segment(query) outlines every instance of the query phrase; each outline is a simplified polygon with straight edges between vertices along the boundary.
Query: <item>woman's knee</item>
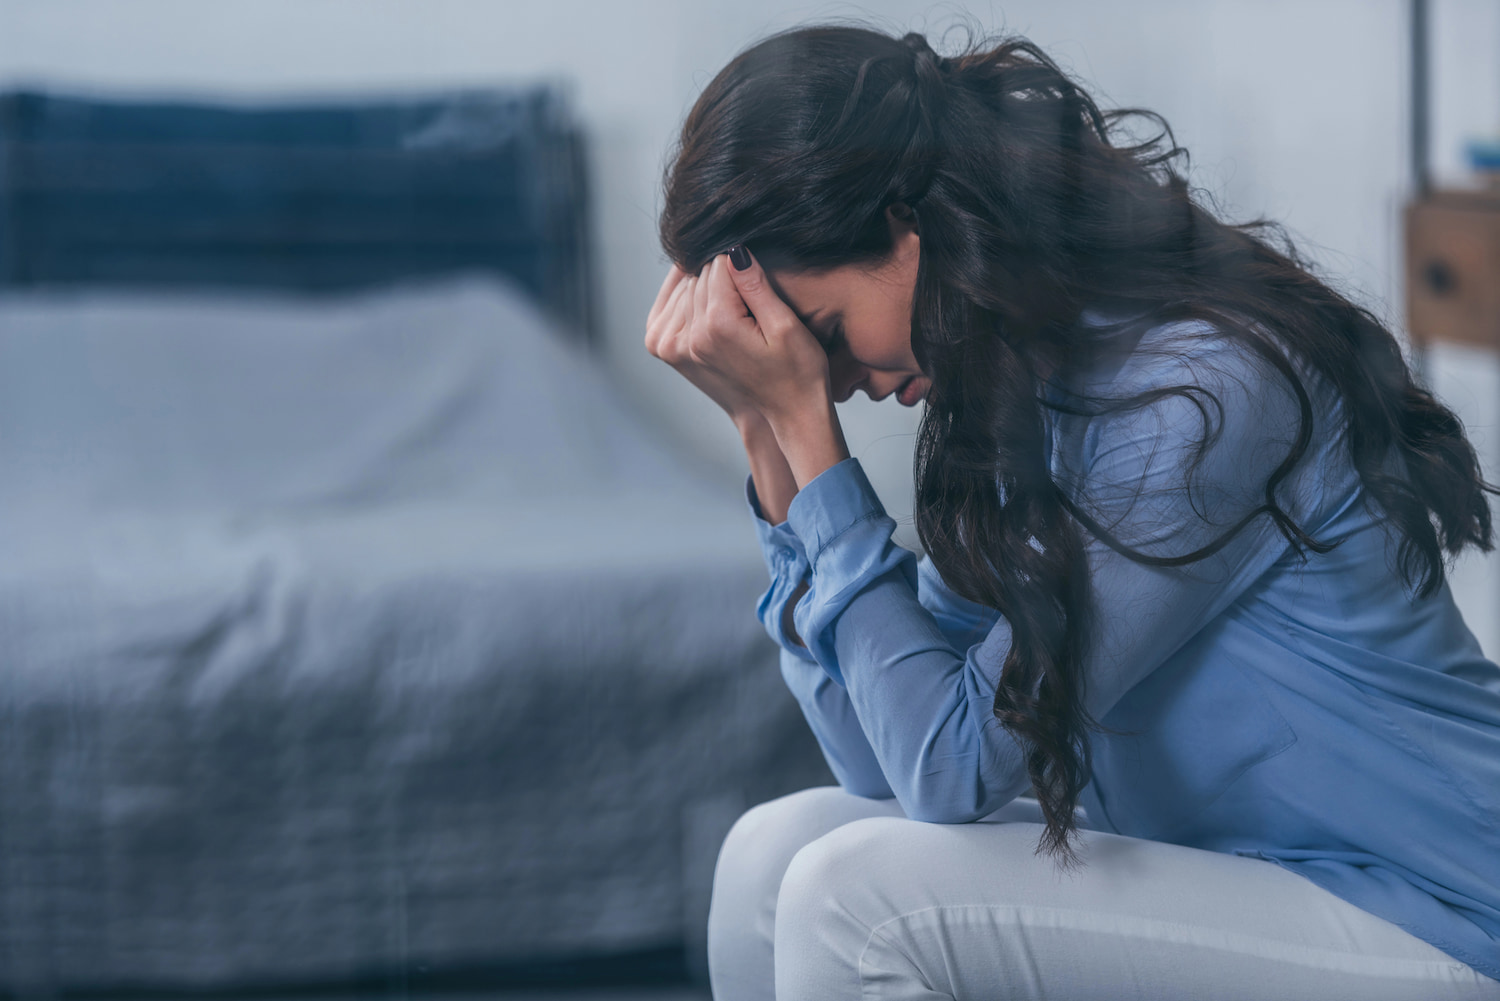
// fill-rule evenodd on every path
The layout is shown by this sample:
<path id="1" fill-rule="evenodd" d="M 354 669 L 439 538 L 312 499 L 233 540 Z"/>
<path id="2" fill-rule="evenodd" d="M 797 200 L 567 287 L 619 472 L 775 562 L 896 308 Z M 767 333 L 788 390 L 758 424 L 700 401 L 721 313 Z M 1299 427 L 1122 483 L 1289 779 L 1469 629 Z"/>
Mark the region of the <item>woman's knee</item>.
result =
<path id="1" fill-rule="evenodd" d="M 887 813 L 895 807 L 891 801 L 873 801 L 854 796 L 835 786 L 805 789 L 761 804 L 749 810 L 732 826 L 720 850 L 718 865 L 719 873 L 772 871 L 777 886 L 787 865 L 796 853 L 810 842 L 849 822 L 873 815 Z"/>
<path id="2" fill-rule="evenodd" d="M 789 862 L 802 848 L 843 825 L 869 816 L 900 812 L 894 802 L 862 799 L 835 787 L 821 787 L 794 793 L 752 808 L 733 825 L 721 848 L 715 873 L 708 927 L 710 970 L 717 992 L 725 996 L 749 996 L 740 986 L 759 983 L 768 991 L 771 977 L 771 948 L 778 891 Z"/>
<path id="3" fill-rule="evenodd" d="M 945 899 L 939 886 L 956 891 L 966 883 L 966 865 L 1014 869 L 1018 877 L 1032 875 L 1031 870 L 1044 870 L 1048 881 L 1056 878 L 1050 862 L 1035 855 L 1042 826 L 1024 822 L 945 825 L 918 822 L 899 817 L 874 817 L 849 823 L 804 846 L 790 861 L 780 884 L 776 908 L 778 923 L 797 936 L 843 924 L 851 936 L 867 934 L 870 927 L 899 913 L 936 904 Z"/>
<path id="4" fill-rule="evenodd" d="M 876 817 L 858 820 L 844 825 L 805 845 L 789 862 L 779 888 L 778 913 L 789 916 L 793 913 L 828 908 L 842 909 L 842 903 L 852 890 L 866 888 L 879 878 L 891 876 L 890 864 L 900 865 L 899 845 L 908 828 L 918 823 L 903 818 Z"/>
<path id="5" fill-rule="evenodd" d="M 859 959 L 880 917 L 870 898 L 882 894 L 882 886 L 900 875 L 889 866 L 900 866 L 900 847 L 910 829 L 930 826 L 900 817 L 878 817 L 853 821 L 804 846 L 791 860 L 781 883 L 775 909 L 774 945 L 776 997 L 794 999 L 857 997 L 862 993 Z"/>

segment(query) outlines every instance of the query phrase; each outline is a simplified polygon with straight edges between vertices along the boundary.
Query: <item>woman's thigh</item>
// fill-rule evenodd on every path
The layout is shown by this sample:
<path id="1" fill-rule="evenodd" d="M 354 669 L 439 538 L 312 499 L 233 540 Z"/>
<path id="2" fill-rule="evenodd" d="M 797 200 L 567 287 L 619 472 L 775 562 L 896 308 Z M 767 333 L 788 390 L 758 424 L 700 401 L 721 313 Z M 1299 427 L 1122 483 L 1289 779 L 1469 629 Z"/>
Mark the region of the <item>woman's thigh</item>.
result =
<path id="1" fill-rule="evenodd" d="M 837 787 L 819 787 L 794 793 L 752 808 L 735 823 L 721 847 L 715 871 L 707 934 L 710 981 L 716 1001 L 772 1001 L 774 979 L 772 949 L 775 905 L 781 881 L 792 858 L 804 847 L 845 824 L 861 819 L 903 815 L 895 800 L 872 800 L 854 796 Z"/>
<path id="2" fill-rule="evenodd" d="M 1369 914 L 1271 862 L 1094 832 L 1082 833 L 1082 867 L 1061 873 L 1050 858 L 1034 853 L 1041 827 L 1027 823 L 924 824 L 889 816 L 846 822 L 795 854 L 781 883 L 774 923 L 775 997 L 780 1001 L 834 1001 L 841 998 L 1106 1001 L 1317 998 L 1321 1001 L 1500 999 L 1500 982 L 1488 979 L 1390 923 Z"/>
<path id="3" fill-rule="evenodd" d="M 788 795 L 752 808 L 734 825 L 721 848 L 715 874 L 708 928 L 709 970 L 716 1001 L 771 1001 L 774 982 L 773 940 L 778 893 L 789 864 L 802 848 L 851 822 L 873 818 L 905 817 L 895 800 L 873 800 L 854 796 L 837 787 L 819 787 Z M 1041 817 L 1037 801 L 1022 797 L 985 819 L 993 821 L 1037 821 Z"/>

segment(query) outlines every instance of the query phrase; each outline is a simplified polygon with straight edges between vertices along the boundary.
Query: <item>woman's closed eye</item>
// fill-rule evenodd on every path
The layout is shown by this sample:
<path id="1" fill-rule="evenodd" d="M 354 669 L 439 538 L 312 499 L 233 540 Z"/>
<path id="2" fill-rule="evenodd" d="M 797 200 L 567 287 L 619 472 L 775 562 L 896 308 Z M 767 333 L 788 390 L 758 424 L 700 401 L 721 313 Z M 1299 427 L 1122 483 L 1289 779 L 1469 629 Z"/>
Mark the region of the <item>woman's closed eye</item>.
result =
<path id="1" fill-rule="evenodd" d="M 845 342 L 843 324 L 839 322 L 822 342 L 826 354 L 831 357 L 845 346 Z"/>

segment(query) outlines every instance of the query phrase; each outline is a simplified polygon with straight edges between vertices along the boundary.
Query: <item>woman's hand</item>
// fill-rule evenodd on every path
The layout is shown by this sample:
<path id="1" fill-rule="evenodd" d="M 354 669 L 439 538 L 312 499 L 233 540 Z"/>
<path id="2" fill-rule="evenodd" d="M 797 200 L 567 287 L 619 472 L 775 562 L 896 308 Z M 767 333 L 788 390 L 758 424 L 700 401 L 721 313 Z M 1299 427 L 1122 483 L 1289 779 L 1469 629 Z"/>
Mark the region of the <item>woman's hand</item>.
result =
<path id="1" fill-rule="evenodd" d="M 648 317 L 646 347 L 653 355 L 669 363 L 724 409 L 744 433 L 762 420 L 770 425 L 800 485 L 848 454 L 831 400 L 827 354 L 792 309 L 774 293 L 757 261 L 741 272 L 731 267 L 727 255 L 718 255 L 695 277 L 673 266 Z"/>
<path id="2" fill-rule="evenodd" d="M 689 276 L 674 265 L 662 286 L 647 322 L 646 349 L 673 366 L 739 422 L 750 409 L 772 420 L 807 410 L 829 392 L 827 354 L 791 309 L 773 292 L 757 262 L 744 271 L 734 271 L 725 253 L 715 257 L 697 276 Z"/>
<path id="3" fill-rule="evenodd" d="M 764 421 L 751 399 L 731 381 L 724 380 L 710 368 L 698 362 L 691 354 L 691 337 L 695 314 L 695 301 L 699 297 L 699 284 L 708 267 L 697 277 L 691 276 L 674 264 L 668 272 L 648 316 L 645 345 L 652 355 L 666 362 L 719 405 L 743 431 L 748 425 Z"/>

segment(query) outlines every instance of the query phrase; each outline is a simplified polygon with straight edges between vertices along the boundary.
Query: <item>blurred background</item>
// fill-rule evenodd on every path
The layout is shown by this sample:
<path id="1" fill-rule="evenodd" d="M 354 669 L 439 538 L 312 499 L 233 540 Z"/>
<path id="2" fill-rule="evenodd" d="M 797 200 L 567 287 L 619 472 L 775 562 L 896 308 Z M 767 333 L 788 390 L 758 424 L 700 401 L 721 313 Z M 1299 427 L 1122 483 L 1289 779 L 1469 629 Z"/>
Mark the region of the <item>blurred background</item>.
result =
<path id="1" fill-rule="evenodd" d="M 926 33 L 942 53 L 969 28 L 1027 35 L 1090 87 L 1101 104 L 1158 110 L 1192 154 L 1192 179 L 1229 219 L 1278 218 L 1331 282 L 1384 319 L 1468 426 L 1491 478 L 1500 466 L 1500 306 L 1489 300 L 1500 258 L 1493 170 L 1500 164 L 1500 1 L 1484 0 L 1013 0 L 1009 2 L 820 4 L 669 0 L 0 0 L 0 997 L 382 995 L 469 992 L 703 997 L 703 924 L 718 841 L 748 805 L 830 778 L 778 674 L 776 651 L 753 617 L 765 576 L 743 497 L 744 457 L 720 411 L 642 348 L 645 316 L 668 265 L 654 236 L 663 170 L 680 121 L 705 83 L 736 52 L 770 30 L 834 18 Z M 912 549 L 910 464 L 917 412 L 860 398 L 839 408 L 849 440 Z M 1452 576 L 1466 618 L 1492 658 L 1500 648 L 1500 560 L 1470 555 Z"/>

